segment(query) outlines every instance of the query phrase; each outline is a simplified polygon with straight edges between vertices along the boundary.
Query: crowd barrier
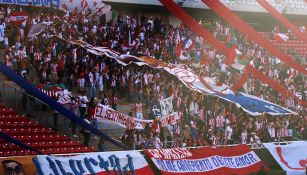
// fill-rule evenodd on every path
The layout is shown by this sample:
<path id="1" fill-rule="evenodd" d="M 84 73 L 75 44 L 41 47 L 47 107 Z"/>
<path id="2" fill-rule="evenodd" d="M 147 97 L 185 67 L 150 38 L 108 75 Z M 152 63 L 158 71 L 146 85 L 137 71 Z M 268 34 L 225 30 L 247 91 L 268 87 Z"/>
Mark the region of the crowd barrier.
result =
<path id="1" fill-rule="evenodd" d="M 65 174 L 93 174 L 97 173 L 104 174 L 112 173 L 133 174 L 171 174 L 208 174 L 212 173 L 225 174 L 248 174 L 259 171 L 262 167 L 266 167 L 267 170 L 271 169 L 278 169 L 281 167 L 288 174 L 301 174 L 305 173 L 306 160 L 305 156 L 307 152 L 306 147 L 307 141 L 298 141 L 296 142 L 290 142 L 268 143 L 263 147 L 251 149 L 248 145 L 231 145 L 227 147 L 220 147 L 216 148 L 206 147 L 179 148 L 163 149 L 134 150 L 128 151 L 102 152 L 85 153 L 79 154 L 45 155 L 18 157 L 14 157 L 0 158 L 0 161 L 3 166 L 0 169 L 0 174 L 5 173 L 6 169 L 5 165 L 9 163 L 14 164 L 15 168 L 22 168 L 25 174 L 33 174 L 38 173 L 39 175 L 52 174 L 58 175 Z M 281 150 L 284 162 L 277 159 L 272 149 Z M 291 156 L 295 152 L 301 155 Z"/>

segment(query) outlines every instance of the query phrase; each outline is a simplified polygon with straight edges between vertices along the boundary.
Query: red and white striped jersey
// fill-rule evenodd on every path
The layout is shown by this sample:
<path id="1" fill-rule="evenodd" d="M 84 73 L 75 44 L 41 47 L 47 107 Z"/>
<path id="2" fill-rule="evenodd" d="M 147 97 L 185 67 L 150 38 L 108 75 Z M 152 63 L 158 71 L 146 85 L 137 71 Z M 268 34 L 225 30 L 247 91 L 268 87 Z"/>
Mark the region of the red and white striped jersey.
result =
<path id="1" fill-rule="evenodd" d="M 142 113 L 142 103 L 136 103 L 135 106 L 135 112 L 140 113 Z"/>
<path id="2" fill-rule="evenodd" d="M 215 124 L 215 120 L 212 116 L 209 120 L 209 126 L 213 126 L 214 128 Z"/>
<path id="3" fill-rule="evenodd" d="M 219 128 L 223 128 L 224 126 L 225 119 L 222 115 L 218 115 L 220 116 L 217 116 L 216 121 L 216 127 Z"/>
<path id="4" fill-rule="evenodd" d="M 36 52 L 35 51 L 34 56 L 35 61 L 41 61 L 42 59 L 42 53 L 40 52 Z"/>

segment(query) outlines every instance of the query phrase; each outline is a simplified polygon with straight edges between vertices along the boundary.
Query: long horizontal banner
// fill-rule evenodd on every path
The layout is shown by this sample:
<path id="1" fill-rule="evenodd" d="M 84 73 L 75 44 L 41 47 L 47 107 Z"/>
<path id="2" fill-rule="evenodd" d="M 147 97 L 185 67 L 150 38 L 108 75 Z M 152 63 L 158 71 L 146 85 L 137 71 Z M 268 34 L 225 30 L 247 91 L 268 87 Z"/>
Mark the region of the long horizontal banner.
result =
<path id="1" fill-rule="evenodd" d="M 0 4 L 7 4 L 24 5 L 31 5 L 36 6 L 53 7 L 58 8 L 60 7 L 60 3 L 64 0 L 0 0 Z"/>
<path id="2" fill-rule="evenodd" d="M 90 14 L 95 11 L 103 8 L 106 5 L 100 0 L 95 1 L 93 0 L 0 0 L 0 4 L 12 4 L 26 6 L 30 6 L 28 5 L 39 7 L 48 7 L 57 8 L 63 10 L 73 11 L 77 9 L 79 12 L 82 11 L 88 14 Z"/>
<path id="3" fill-rule="evenodd" d="M 110 58 L 114 59 L 120 64 L 124 66 L 131 64 L 135 64 L 139 66 L 143 66 L 145 65 L 155 69 L 162 69 L 170 74 L 174 76 L 188 88 L 193 91 L 208 95 L 216 96 L 223 99 L 236 104 L 236 106 L 242 108 L 243 110 L 251 115 L 258 116 L 264 113 L 268 113 L 272 115 L 283 115 L 296 114 L 296 113 L 280 106 L 254 96 L 241 93 L 234 93 L 229 86 L 223 84 L 218 86 L 215 78 L 206 77 L 202 77 L 198 76 L 195 72 L 186 66 L 169 64 L 154 58 L 146 56 L 138 55 L 140 56 L 128 55 L 121 55 L 117 52 L 105 47 L 95 47 L 83 41 L 78 40 L 76 41 L 71 41 L 57 36 L 53 36 L 64 41 L 82 47 L 92 54 L 100 56 L 105 55 Z"/>
<path id="4" fill-rule="evenodd" d="M 99 104 L 96 108 L 95 112 L 95 116 L 98 120 L 99 121 L 103 121 L 103 119 L 107 119 L 115 122 L 119 125 L 126 128 L 131 129 L 144 129 L 146 125 L 147 124 L 152 125 L 154 121 L 152 120 L 143 120 L 128 116 L 112 109 L 107 106 L 106 106 Z M 173 112 L 173 113 L 159 119 L 161 123 L 161 126 L 164 127 L 171 121 L 172 125 L 180 121 L 180 118 L 177 112 Z"/>
<path id="5" fill-rule="evenodd" d="M 256 154 L 246 145 L 238 145 L 240 146 L 225 148 L 204 148 L 194 149 L 188 150 L 184 148 L 162 149 L 144 150 L 145 154 L 151 158 L 151 159 L 163 175 L 187 175 L 185 174 L 194 175 L 215 175 L 219 174 L 228 175 L 236 174 L 241 175 L 249 174 L 253 172 L 257 172 L 260 168 L 262 164 L 262 162 Z"/>
<path id="6" fill-rule="evenodd" d="M 265 148 L 267 148 L 271 154 L 283 170 L 287 172 L 287 175 L 305 175 L 305 173 L 307 165 L 307 141 L 300 141 L 296 142 L 292 142 L 286 145 L 277 145 L 273 143 L 264 143 Z"/>
<path id="7" fill-rule="evenodd" d="M 113 152 L 91 153 L 87 153 L 74 156 L 56 156 L 40 155 L 36 157 L 36 165 L 39 175 L 82 175 L 96 174 L 103 175 L 118 175 L 116 174 L 125 175 L 129 174 L 134 175 L 154 175 L 148 164 L 145 159 L 140 152 L 134 151 L 120 151 L 118 152 Z"/>

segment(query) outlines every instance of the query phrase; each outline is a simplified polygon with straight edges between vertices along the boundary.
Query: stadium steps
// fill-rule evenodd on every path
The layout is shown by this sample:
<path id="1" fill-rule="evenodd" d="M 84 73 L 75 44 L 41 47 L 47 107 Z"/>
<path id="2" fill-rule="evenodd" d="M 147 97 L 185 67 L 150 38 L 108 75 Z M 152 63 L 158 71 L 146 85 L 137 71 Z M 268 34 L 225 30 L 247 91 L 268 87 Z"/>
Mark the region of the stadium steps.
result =
<path id="1" fill-rule="evenodd" d="M 296 52 L 299 55 L 303 56 L 307 56 L 307 44 L 300 40 L 296 38 L 292 38 L 287 41 L 283 43 L 280 43 L 275 40 L 272 39 L 272 34 L 268 32 L 260 32 L 265 38 L 269 39 L 269 41 L 282 50 L 287 53 L 290 48 L 293 48 Z M 288 33 L 287 35 L 289 35 Z"/>
<path id="2" fill-rule="evenodd" d="M 96 149 L 86 147 L 81 144 L 77 141 L 72 141 L 68 136 L 64 135 L 58 135 L 55 131 L 50 128 L 44 128 L 40 123 L 31 121 L 23 115 L 17 114 L 13 109 L 7 108 L 0 103 L 0 131 L 7 134 L 12 137 L 46 154 L 56 154 L 73 153 L 92 152 Z M 10 143 L 0 138 L 0 157 L 15 156 L 33 155 L 38 154 L 34 152 L 26 150 L 12 143 Z"/>

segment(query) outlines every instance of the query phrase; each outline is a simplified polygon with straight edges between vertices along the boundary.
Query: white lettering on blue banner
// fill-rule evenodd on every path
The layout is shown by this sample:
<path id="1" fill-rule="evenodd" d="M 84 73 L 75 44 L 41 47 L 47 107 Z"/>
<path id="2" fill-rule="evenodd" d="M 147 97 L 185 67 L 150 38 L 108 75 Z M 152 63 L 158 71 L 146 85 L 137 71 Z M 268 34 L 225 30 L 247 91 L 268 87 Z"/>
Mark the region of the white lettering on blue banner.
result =
<path id="1" fill-rule="evenodd" d="M 220 156 L 214 156 L 206 158 L 200 159 L 193 159 L 171 160 L 166 160 L 156 159 L 152 158 L 152 159 L 157 166 L 158 164 L 158 168 L 163 171 L 170 172 L 205 172 L 215 170 L 217 169 L 226 167 L 227 168 L 236 169 L 245 168 L 260 162 L 260 160 L 253 151 L 243 155 L 237 156 L 228 157 Z"/>
<path id="2" fill-rule="evenodd" d="M 62 0 L 0 0 L 0 4 L 7 4 L 24 5 L 28 5 L 39 6 L 52 7 L 59 8 L 60 5 L 60 1 Z"/>

